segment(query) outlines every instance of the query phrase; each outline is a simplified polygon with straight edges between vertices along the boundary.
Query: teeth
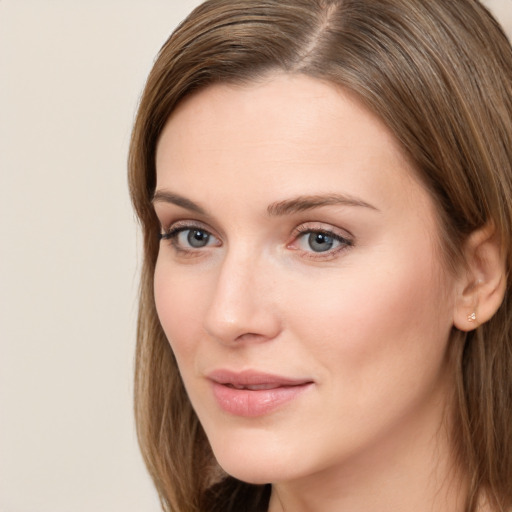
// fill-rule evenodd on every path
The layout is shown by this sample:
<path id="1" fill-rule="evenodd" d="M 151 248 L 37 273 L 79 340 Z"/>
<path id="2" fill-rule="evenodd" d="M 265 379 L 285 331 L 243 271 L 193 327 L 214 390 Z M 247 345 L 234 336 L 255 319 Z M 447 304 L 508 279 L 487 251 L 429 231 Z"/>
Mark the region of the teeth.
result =
<path id="1" fill-rule="evenodd" d="M 260 384 L 262 385 L 257 385 L 247 386 L 246 389 L 253 390 L 253 391 L 260 390 L 266 390 L 275 388 L 276 386 L 272 384 Z"/>

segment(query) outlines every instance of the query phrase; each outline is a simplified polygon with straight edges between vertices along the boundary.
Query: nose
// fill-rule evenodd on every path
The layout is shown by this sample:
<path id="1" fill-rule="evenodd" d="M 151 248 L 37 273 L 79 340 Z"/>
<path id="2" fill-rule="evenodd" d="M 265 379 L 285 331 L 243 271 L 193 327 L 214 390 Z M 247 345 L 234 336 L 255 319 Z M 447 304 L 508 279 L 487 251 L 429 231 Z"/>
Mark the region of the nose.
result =
<path id="1" fill-rule="evenodd" d="M 275 293 L 272 275 L 263 259 L 248 255 L 232 253 L 227 255 L 220 268 L 205 320 L 205 329 L 211 337 L 224 344 L 238 344 L 250 342 L 262 342 L 274 339 L 280 333 L 281 325 L 277 306 L 274 301 Z"/>

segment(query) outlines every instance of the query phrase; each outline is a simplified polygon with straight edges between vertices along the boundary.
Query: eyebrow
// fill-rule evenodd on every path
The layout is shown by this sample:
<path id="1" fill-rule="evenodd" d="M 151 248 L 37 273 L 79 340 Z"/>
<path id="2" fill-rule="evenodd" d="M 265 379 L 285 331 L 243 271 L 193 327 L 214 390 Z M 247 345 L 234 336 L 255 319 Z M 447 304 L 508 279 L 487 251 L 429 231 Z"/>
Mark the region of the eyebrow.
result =
<path id="1" fill-rule="evenodd" d="M 348 195 L 340 194 L 327 194 L 325 195 L 304 195 L 270 204 L 267 208 L 267 213 L 271 216 L 281 216 L 289 214 L 297 213 L 320 207 L 334 205 L 338 205 L 367 208 L 372 210 L 379 211 L 376 207 L 362 200 Z M 204 208 L 192 201 L 178 194 L 168 191 L 155 191 L 152 199 L 152 203 L 162 202 L 176 205 L 180 207 L 199 214 L 207 216 L 208 214 Z"/>
<path id="2" fill-rule="evenodd" d="M 203 215 L 207 215 L 206 211 L 202 207 L 190 200 L 184 197 L 174 193 L 167 191 L 156 191 L 154 194 L 151 202 L 154 203 L 161 202 L 173 204 L 196 213 Z"/>
<path id="3" fill-rule="evenodd" d="M 366 202 L 352 196 L 341 194 L 329 194 L 325 195 L 306 195 L 274 203 L 268 206 L 267 211 L 270 216 L 279 216 L 288 214 L 297 213 L 324 206 L 339 205 L 355 207 L 361 207 L 379 211 L 376 207 Z"/>

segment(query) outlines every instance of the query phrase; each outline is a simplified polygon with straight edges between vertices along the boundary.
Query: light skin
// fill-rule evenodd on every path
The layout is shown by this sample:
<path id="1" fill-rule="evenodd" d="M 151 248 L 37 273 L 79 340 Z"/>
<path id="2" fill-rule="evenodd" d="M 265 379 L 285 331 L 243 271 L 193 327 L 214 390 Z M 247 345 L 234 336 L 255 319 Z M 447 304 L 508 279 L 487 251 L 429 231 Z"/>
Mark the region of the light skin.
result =
<path id="1" fill-rule="evenodd" d="M 259 83 L 242 86 L 218 85 L 209 87 L 181 103 L 168 122 L 159 141 L 156 160 L 157 182 L 154 204 L 163 234 L 155 272 L 155 299 L 159 317 L 174 352 L 191 401 L 220 464 L 228 473 L 251 483 L 273 483 L 270 512 L 336 512 L 461 510 L 464 479 L 453 467 L 446 423 L 446 411 L 453 388 L 446 352 L 452 326 L 469 330 L 494 312 L 501 281 L 476 257 L 474 268 L 456 277 L 447 272 L 442 259 L 434 204 L 389 130 L 350 94 L 316 79 L 275 73 Z M 263 372 L 309 382 L 304 392 L 266 414 L 247 417 L 224 411 L 214 396 L 209 375 L 218 370 Z M 485 261 L 500 262 L 489 233 L 483 232 L 471 240 L 467 251 L 491 253 Z M 466 317 L 477 308 L 484 317 L 472 322 Z"/>

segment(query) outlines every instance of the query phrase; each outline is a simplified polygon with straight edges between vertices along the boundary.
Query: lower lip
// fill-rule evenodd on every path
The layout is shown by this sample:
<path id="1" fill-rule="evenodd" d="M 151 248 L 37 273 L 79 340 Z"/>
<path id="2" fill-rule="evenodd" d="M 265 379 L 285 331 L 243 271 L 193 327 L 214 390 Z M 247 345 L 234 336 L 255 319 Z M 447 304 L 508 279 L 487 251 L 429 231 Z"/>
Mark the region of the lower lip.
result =
<path id="1" fill-rule="evenodd" d="M 310 387 L 311 383 L 305 383 L 300 385 L 276 387 L 272 389 L 258 390 L 236 389 L 213 381 L 213 393 L 221 409 L 233 415 L 244 417 L 255 417 L 265 415 L 270 413 L 292 401 Z"/>

